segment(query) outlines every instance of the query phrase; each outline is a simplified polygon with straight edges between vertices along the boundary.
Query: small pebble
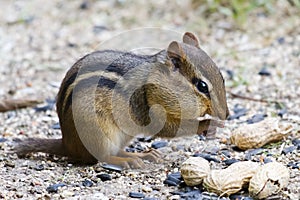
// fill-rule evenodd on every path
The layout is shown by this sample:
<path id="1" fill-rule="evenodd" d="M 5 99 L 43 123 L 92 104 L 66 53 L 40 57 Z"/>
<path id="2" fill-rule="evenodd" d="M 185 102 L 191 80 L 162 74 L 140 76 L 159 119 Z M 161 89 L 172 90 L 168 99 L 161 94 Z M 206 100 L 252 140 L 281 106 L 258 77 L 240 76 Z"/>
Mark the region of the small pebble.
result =
<path id="1" fill-rule="evenodd" d="M 73 196 L 76 194 L 72 191 L 65 190 L 61 192 L 60 195 L 61 199 L 71 199 L 69 198 Z"/>
<path id="2" fill-rule="evenodd" d="M 46 188 L 46 191 L 50 193 L 57 193 L 57 192 L 59 188 L 59 187 L 63 187 L 67 185 L 63 183 L 59 183 L 57 184 L 51 185 Z"/>
<path id="3" fill-rule="evenodd" d="M 261 121 L 264 120 L 265 116 L 266 117 L 268 116 L 265 114 L 256 114 L 254 115 L 249 119 L 246 121 L 248 124 L 253 124 Z"/>
<path id="4" fill-rule="evenodd" d="M 33 168 L 37 171 L 41 171 L 44 170 L 44 165 L 42 164 L 38 164 L 40 165 L 37 165 Z"/>
<path id="5" fill-rule="evenodd" d="M 51 128 L 54 129 L 60 129 L 60 124 L 58 123 L 54 123 L 56 124 L 53 124 Z"/>
<path id="6" fill-rule="evenodd" d="M 171 176 L 181 180 L 183 180 L 182 176 L 181 175 L 180 171 L 177 172 L 173 173 L 172 173 L 167 176 Z"/>
<path id="7" fill-rule="evenodd" d="M 77 47 L 77 44 L 70 42 L 69 43 L 68 41 L 67 46 L 71 48 Z"/>
<path id="8" fill-rule="evenodd" d="M 164 147 L 168 145 L 168 142 L 166 141 L 154 141 L 151 146 L 152 148 L 157 149 Z"/>
<path id="9" fill-rule="evenodd" d="M 256 148 L 258 149 L 251 149 L 246 151 L 247 153 L 253 156 L 254 155 L 261 155 L 263 153 L 264 149 L 260 148 Z"/>
<path id="10" fill-rule="evenodd" d="M 176 176 L 178 175 L 169 174 L 167 177 L 166 181 L 168 182 L 172 182 L 176 184 L 177 185 L 179 185 L 182 180 L 181 181 L 181 177 Z"/>
<path id="11" fill-rule="evenodd" d="M 129 197 L 134 198 L 143 198 L 146 196 L 142 193 L 138 192 L 130 192 L 129 195 Z"/>
<path id="12" fill-rule="evenodd" d="M 181 199 L 180 195 L 173 195 L 169 197 L 168 196 L 168 200 L 180 200 Z"/>
<path id="13" fill-rule="evenodd" d="M 136 149 L 134 148 L 126 147 L 125 150 L 126 152 L 135 153 L 136 151 Z"/>
<path id="14" fill-rule="evenodd" d="M 286 155 L 296 150 L 297 148 L 297 146 L 292 146 L 285 148 L 282 150 L 282 154 Z"/>
<path id="15" fill-rule="evenodd" d="M 193 191 L 189 191 L 185 193 L 184 192 L 181 196 L 180 194 L 181 199 L 196 200 L 202 199 L 202 195 L 200 190 L 191 190 Z"/>
<path id="16" fill-rule="evenodd" d="M 150 187 L 144 186 L 141 187 L 143 188 L 141 188 L 143 192 L 145 192 L 149 193 L 153 191 L 154 190 Z"/>
<path id="17" fill-rule="evenodd" d="M 178 186 L 179 183 L 173 181 L 168 179 L 166 179 L 163 183 L 169 186 Z"/>
<path id="18" fill-rule="evenodd" d="M 12 111 L 8 111 L 7 114 L 7 119 L 9 119 L 15 117 L 16 117 L 16 112 Z"/>
<path id="19" fill-rule="evenodd" d="M 133 152 L 142 152 L 146 150 L 145 147 L 142 146 L 140 142 L 136 142 L 134 143 L 129 145 L 129 148 L 133 149 L 131 150 L 135 149 L 136 151 Z"/>
<path id="20" fill-rule="evenodd" d="M 185 148 L 185 145 L 175 145 L 177 146 L 172 146 L 172 150 L 174 151 L 178 151 L 183 150 L 184 152 Z"/>
<path id="21" fill-rule="evenodd" d="M 218 195 L 214 193 L 204 192 L 202 194 L 202 199 L 205 200 L 219 200 L 220 199 Z"/>
<path id="22" fill-rule="evenodd" d="M 111 164 L 103 164 L 102 167 L 103 168 L 110 171 L 120 172 L 124 169 L 120 166 Z"/>
<path id="23" fill-rule="evenodd" d="M 47 112 L 45 111 L 50 110 L 53 108 L 51 106 L 47 105 L 43 106 L 38 106 L 33 109 L 37 112 Z"/>
<path id="24" fill-rule="evenodd" d="M 94 169 L 94 170 L 96 173 L 100 173 L 103 172 L 103 168 L 101 167 L 96 166 Z"/>
<path id="25" fill-rule="evenodd" d="M 207 161 L 211 161 L 215 162 L 220 163 L 220 159 L 219 161 L 218 159 L 213 157 L 209 154 L 203 153 L 196 153 L 192 156 L 197 157 L 201 157 L 207 160 Z"/>
<path id="26" fill-rule="evenodd" d="M 61 84 L 61 82 L 59 81 L 51 81 L 49 84 L 51 87 L 59 89 Z"/>
<path id="27" fill-rule="evenodd" d="M 180 196 L 184 194 L 186 192 L 180 191 L 170 191 L 169 193 L 173 195 L 179 195 Z"/>
<path id="28" fill-rule="evenodd" d="M 95 25 L 93 28 L 93 33 L 98 34 L 108 29 L 106 26 L 100 25 Z"/>
<path id="29" fill-rule="evenodd" d="M 103 181 L 104 182 L 105 181 L 112 180 L 112 178 L 110 174 L 98 174 L 96 177 L 100 178 L 102 182 Z"/>
<path id="30" fill-rule="evenodd" d="M 201 141 L 205 141 L 206 139 L 207 138 L 203 135 L 198 135 L 199 140 Z"/>
<path id="31" fill-rule="evenodd" d="M 188 186 L 184 188 L 184 193 L 186 193 L 194 190 L 194 187 Z"/>
<path id="32" fill-rule="evenodd" d="M 81 3 L 79 8 L 82 10 L 85 10 L 89 8 L 89 1 L 86 0 Z"/>
<path id="33" fill-rule="evenodd" d="M 232 157 L 231 156 L 231 154 L 229 150 L 221 150 L 221 154 L 222 154 L 228 158 Z"/>
<path id="34" fill-rule="evenodd" d="M 233 70 L 228 70 L 227 68 L 226 72 L 227 74 L 229 79 L 232 80 L 233 79 L 235 74 Z"/>
<path id="35" fill-rule="evenodd" d="M 249 154 L 245 154 L 245 155 L 244 159 L 248 161 L 250 161 L 252 158 L 253 157 Z"/>
<path id="36" fill-rule="evenodd" d="M 236 114 L 231 115 L 228 117 L 228 121 L 229 120 L 239 119 L 240 117 L 246 115 L 243 113 L 238 113 Z"/>
<path id="37" fill-rule="evenodd" d="M 240 200 L 255 200 L 251 197 L 244 197 Z"/>
<path id="38" fill-rule="evenodd" d="M 82 184 L 82 185 L 86 187 L 90 187 L 93 186 L 93 182 L 90 180 L 87 179 L 83 181 Z"/>
<path id="39" fill-rule="evenodd" d="M 180 184 L 182 180 L 180 175 L 179 177 L 177 174 L 172 175 L 174 174 L 169 174 L 164 182 L 164 184 L 166 184 L 170 186 L 176 186 Z"/>
<path id="40" fill-rule="evenodd" d="M 46 105 L 42 106 L 37 106 L 33 109 L 37 112 L 46 112 L 48 110 L 53 110 L 55 105 L 55 101 L 56 102 L 54 98 L 54 100 L 52 99 L 46 99 Z"/>
<path id="41" fill-rule="evenodd" d="M 262 154 L 264 150 L 262 148 L 259 148 L 255 149 L 251 149 L 246 151 L 244 155 L 245 155 L 245 160 L 251 160 L 252 158 L 252 156 L 257 155 L 261 155 Z"/>
<path id="42" fill-rule="evenodd" d="M 294 139 L 293 141 L 292 139 L 292 144 L 297 147 L 297 150 L 300 150 L 300 139 Z"/>
<path id="43" fill-rule="evenodd" d="M 237 104 L 236 104 L 233 109 L 234 114 L 229 116 L 228 119 L 229 120 L 238 119 L 242 116 L 246 115 L 248 110 L 245 108 Z"/>
<path id="44" fill-rule="evenodd" d="M 148 136 L 146 137 L 145 137 L 143 142 L 150 142 L 154 139 L 153 138 L 152 136 Z"/>
<path id="45" fill-rule="evenodd" d="M 2 137 L 1 139 L 0 137 L 0 143 L 8 141 L 7 140 L 7 139 Z"/>
<path id="46" fill-rule="evenodd" d="M 17 198 L 21 198 L 25 195 L 19 192 L 17 192 L 16 195 Z"/>
<path id="47" fill-rule="evenodd" d="M 206 148 L 205 150 L 205 153 L 207 153 L 211 155 L 217 155 L 217 154 L 220 149 L 219 147 L 214 147 L 210 148 Z"/>
<path id="48" fill-rule="evenodd" d="M 300 162 L 289 162 L 287 165 L 287 166 L 292 168 L 293 169 L 300 169 Z"/>
<path id="49" fill-rule="evenodd" d="M 292 144 L 296 146 L 299 145 L 300 145 L 300 139 L 293 139 L 292 142 Z"/>
<path id="50" fill-rule="evenodd" d="M 242 113 L 246 114 L 247 113 L 247 109 L 242 106 L 238 104 L 235 104 L 233 110 L 234 113 Z"/>
<path id="51" fill-rule="evenodd" d="M 9 167 L 14 168 L 15 167 L 15 163 L 11 161 L 6 161 L 4 165 L 5 167 Z"/>
<path id="52" fill-rule="evenodd" d="M 226 164 L 228 166 L 234 163 L 238 162 L 240 161 L 234 158 L 231 159 L 228 159 L 223 161 L 225 165 Z"/>
<path id="53" fill-rule="evenodd" d="M 270 76 L 271 74 L 267 69 L 266 67 L 263 67 L 259 72 L 258 74 L 261 76 Z"/>
<path id="54" fill-rule="evenodd" d="M 284 108 L 284 109 L 279 110 L 277 114 L 279 117 L 283 117 L 283 115 L 287 113 L 287 109 Z"/>
<path id="55" fill-rule="evenodd" d="M 270 158 L 266 157 L 263 159 L 263 162 L 266 164 L 274 161 Z"/>
<path id="56" fill-rule="evenodd" d="M 281 37 L 277 38 L 277 40 L 279 44 L 283 44 L 285 42 L 285 38 L 284 37 Z"/>
<path id="57" fill-rule="evenodd" d="M 149 136 L 145 137 L 138 137 L 137 140 L 141 142 L 150 142 L 154 139 L 153 138 L 152 136 Z"/>
<path id="58" fill-rule="evenodd" d="M 246 197 L 239 194 L 232 194 L 232 196 L 231 194 L 229 198 L 233 200 L 253 200 L 253 198 L 251 197 Z"/>

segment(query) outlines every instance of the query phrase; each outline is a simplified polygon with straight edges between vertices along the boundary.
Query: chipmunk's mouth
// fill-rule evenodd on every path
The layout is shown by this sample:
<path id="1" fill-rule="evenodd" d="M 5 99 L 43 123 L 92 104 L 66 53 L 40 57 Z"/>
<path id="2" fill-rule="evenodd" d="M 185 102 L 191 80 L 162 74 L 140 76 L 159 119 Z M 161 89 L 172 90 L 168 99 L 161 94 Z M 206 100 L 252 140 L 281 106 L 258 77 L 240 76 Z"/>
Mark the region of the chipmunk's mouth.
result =
<path id="1" fill-rule="evenodd" d="M 224 128 L 224 120 L 220 120 L 219 118 L 211 116 L 212 115 L 206 114 L 205 115 L 201 117 L 197 117 L 196 119 L 200 122 L 205 121 L 210 121 L 210 123 L 213 123 L 211 125 L 222 128 Z"/>
<path id="2" fill-rule="evenodd" d="M 197 121 L 199 121 L 199 125 L 198 134 L 208 136 L 214 136 L 216 132 L 217 128 L 224 128 L 224 124 L 225 124 L 224 120 L 222 120 L 216 117 L 214 117 L 208 114 L 205 114 L 205 115 L 201 117 L 197 117 Z"/>

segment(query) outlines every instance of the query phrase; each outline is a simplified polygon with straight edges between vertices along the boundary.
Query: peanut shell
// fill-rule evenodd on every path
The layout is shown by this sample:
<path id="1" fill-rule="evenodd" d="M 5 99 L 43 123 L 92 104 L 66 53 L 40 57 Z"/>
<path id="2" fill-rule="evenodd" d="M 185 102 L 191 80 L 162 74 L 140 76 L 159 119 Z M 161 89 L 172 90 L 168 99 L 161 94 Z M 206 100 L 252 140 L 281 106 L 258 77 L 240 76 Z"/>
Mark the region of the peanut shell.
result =
<path id="1" fill-rule="evenodd" d="M 241 190 L 243 186 L 247 185 L 259 166 L 259 164 L 255 162 L 248 161 L 244 161 L 242 162 L 238 162 L 231 165 L 228 168 L 220 170 L 212 170 L 209 176 L 204 179 L 203 184 L 203 185 L 208 191 L 213 192 L 217 194 L 222 196 L 226 194 L 226 195 L 230 195 L 236 193 Z"/>
<path id="2" fill-rule="evenodd" d="M 204 178 L 207 177 L 210 172 L 210 166 L 208 161 L 203 158 L 199 157 L 191 157 L 182 163 L 181 170 L 181 174 L 185 182 L 188 186 L 193 186 L 201 184 Z"/>
<path id="3" fill-rule="evenodd" d="M 241 126 L 235 130 L 234 129 L 233 133 L 230 138 L 232 144 L 236 145 L 239 148 L 243 150 L 262 147 L 266 144 L 279 141 L 288 136 L 291 132 L 293 128 L 291 124 L 279 125 L 279 124 L 278 120 L 274 119 L 267 119 L 260 122 L 253 124 L 248 124 Z"/>
<path id="4" fill-rule="evenodd" d="M 262 199 L 274 194 L 278 193 L 281 189 L 287 186 L 289 181 L 290 176 L 289 173 L 289 169 L 280 163 L 276 162 L 272 162 L 264 165 L 259 168 L 250 181 L 249 187 L 249 191 L 251 195 L 259 199 Z"/>

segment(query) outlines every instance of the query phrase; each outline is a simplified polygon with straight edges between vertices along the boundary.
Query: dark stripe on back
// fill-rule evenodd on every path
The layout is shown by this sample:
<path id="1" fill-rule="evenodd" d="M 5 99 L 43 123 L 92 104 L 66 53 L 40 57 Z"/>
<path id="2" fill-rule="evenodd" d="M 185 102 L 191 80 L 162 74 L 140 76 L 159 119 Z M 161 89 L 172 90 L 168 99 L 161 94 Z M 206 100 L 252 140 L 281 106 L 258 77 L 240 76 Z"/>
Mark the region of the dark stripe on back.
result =
<path id="1" fill-rule="evenodd" d="M 113 72 L 121 76 L 122 76 L 126 73 L 131 69 L 136 67 L 141 64 L 145 62 L 149 62 L 150 61 L 150 57 L 146 56 L 138 55 L 130 53 L 125 52 L 115 52 L 115 59 L 110 63 L 105 64 L 101 62 L 101 60 L 98 61 L 96 60 L 91 64 L 83 67 L 79 70 L 81 74 L 98 71 L 100 70 L 104 71 Z"/>
<path id="2" fill-rule="evenodd" d="M 78 73 L 76 72 L 75 72 L 65 81 L 64 85 L 68 87 L 64 87 L 61 91 L 60 94 L 60 98 L 62 98 L 62 99 L 58 101 L 61 101 L 62 103 L 63 99 L 65 99 L 66 92 L 70 85 L 74 82 L 76 78 Z"/>
<path id="3" fill-rule="evenodd" d="M 78 82 L 75 87 L 77 91 L 81 91 L 84 90 L 89 87 L 97 86 L 97 88 L 101 88 L 105 87 L 110 89 L 114 89 L 116 82 L 105 77 L 101 76 L 91 76 L 91 77 L 84 79 Z M 72 90 L 67 98 L 64 111 L 65 112 L 68 110 L 72 103 L 73 93 L 74 89 L 72 89 Z"/>
<path id="4" fill-rule="evenodd" d="M 114 89 L 114 88 L 116 84 L 116 82 L 110 79 L 103 77 L 101 77 L 98 82 L 97 87 L 108 87 L 110 89 Z"/>
<path id="5" fill-rule="evenodd" d="M 112 64 L 110 65 L 105 69 L 109 72 L 113 72 L 119 75 L 123 76 L 128 70 L 125 66 L 120 66 Z"/>

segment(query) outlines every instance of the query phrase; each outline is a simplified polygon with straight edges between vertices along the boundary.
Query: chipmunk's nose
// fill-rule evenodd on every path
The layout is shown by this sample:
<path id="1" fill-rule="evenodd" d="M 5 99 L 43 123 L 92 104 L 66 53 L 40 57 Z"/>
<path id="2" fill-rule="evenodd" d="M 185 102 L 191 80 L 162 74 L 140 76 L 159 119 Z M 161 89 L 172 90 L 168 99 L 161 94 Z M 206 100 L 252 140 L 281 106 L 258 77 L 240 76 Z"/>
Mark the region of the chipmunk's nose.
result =
<path id="1" fill-rule="evenodd" d="M 226 120 L 229 115 L 229 111 L 226 103 L 225 106 L 213 106 L 212 111 L 212 116 L 217 117 L 221 120 Z"/>

